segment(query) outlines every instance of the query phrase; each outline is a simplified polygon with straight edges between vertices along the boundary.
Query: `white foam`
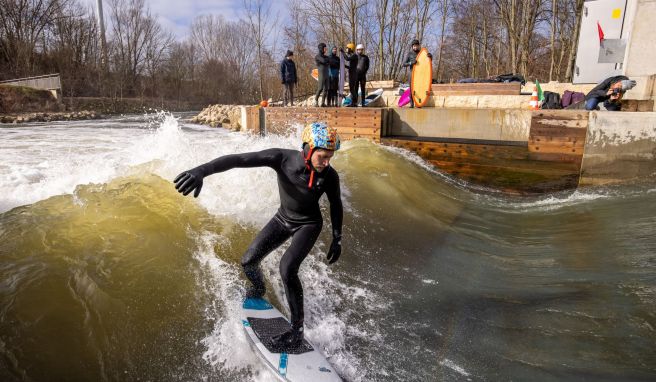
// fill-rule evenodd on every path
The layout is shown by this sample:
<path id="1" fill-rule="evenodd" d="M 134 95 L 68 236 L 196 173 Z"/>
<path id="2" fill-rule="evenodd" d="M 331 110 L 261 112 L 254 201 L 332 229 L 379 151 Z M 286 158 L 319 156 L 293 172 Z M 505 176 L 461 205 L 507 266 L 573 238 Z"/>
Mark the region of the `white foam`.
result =
<path id="1" fill-rule="evenodd" d="M 452 370 L 466 377 L 469 377 L 470 375 L 465 369 L 458 365 L 454 362 L 448 359 L 444 358 L 441 362 L 440 360 L 440 365 L 447 367 Z"/>

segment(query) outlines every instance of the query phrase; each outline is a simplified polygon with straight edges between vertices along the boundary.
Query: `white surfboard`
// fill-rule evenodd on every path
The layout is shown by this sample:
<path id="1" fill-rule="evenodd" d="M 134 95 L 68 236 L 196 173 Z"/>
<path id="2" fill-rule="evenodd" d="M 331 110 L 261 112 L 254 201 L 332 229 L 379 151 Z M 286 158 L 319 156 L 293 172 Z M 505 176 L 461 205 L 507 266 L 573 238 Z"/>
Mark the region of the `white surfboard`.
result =
<path id="1" fill-rule="evenodd" d="M 242 324 L 256 352 L 281 381 L 312 381 L 323 382 L 342 381 L 337 373 L 315 346 L 305 339 L 301 345 L 282 353 L 272 352 L 269 339 L 273 336 L 288 330 L 291 326 L 285 317 L 274 307 L 263 298 L 246 298 L 243 303 L 241 313 Z"/>

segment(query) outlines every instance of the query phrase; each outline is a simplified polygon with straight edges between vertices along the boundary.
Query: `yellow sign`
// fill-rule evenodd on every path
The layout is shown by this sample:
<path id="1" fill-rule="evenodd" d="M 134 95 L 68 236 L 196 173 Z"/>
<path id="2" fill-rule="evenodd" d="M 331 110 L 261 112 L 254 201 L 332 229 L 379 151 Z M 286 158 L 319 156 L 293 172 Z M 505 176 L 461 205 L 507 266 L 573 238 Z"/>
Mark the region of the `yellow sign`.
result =
<path id="1" fill-rule="evenodd" d="M 617 8 L 612 11 L 612 17 L 613 19 L 617 19 L 621 17 L 621 13 L 622 13 L 621 9 Z"/>

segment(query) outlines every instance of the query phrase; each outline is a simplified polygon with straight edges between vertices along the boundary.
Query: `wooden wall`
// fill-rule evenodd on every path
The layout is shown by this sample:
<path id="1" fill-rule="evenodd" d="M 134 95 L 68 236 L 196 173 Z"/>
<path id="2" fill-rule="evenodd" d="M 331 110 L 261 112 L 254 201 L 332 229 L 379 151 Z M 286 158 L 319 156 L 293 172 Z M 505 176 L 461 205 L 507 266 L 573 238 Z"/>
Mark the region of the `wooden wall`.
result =
<path id="1" fill-rule="evenodd" d="M 351 139 L 360 138 L 369 139 L 380 144 L 383 109 L 377 108 L 319 108 L 291 107 L 279 108 L 271 107 L 265 109 L 265 133 L 284 134 L 290 134 L 309 123 L 317 121 L 326 122 L 329 126 L 337 128 L 339 134 L 342 140 L 346 141 Z"/>
<path id="2" fill-rule="evenodd" d="M 450 139 L 411 137 L 384 137 L 381 143 L 409 149 L 414 152 L 441 170 L 462 179 L 484 186 L 502 190 L 507 192 L 525 194 L 541 193 L 575 189 L 578 185 L 588 120 L 588 111 L 538 111 L 531 114 L 531 128 L 528 142 L 485 141 L 470 139 Z"/>

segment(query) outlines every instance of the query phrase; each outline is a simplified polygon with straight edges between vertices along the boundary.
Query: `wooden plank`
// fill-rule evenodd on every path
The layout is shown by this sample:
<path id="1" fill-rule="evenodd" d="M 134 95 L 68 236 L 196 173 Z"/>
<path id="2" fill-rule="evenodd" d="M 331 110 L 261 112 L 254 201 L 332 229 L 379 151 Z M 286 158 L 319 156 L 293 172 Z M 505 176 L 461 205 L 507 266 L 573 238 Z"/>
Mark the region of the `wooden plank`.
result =
<path id="1" fill-rule="evenodd" d="M 529 145 L 529 152 L 554 153 L 558 154 L 583 155 L 584 149 L 583 147 L 574 147 L 566 145 L 554 144 L 542 144 L 538 146 L 533 145 Z"/>
<path id="2" fill-rule="evenodd" d="M 531 126 L 529 134 L 529 139 L 533 136 L 557 136 L 566 137 L 585 138 L 587 133 L 587 129 L 570 128 L 562 127 L 547 127 Z"/>
<path id="3" fill-rule="evenodd" d="M 589 115 L 589 111 L 581 110 L 551 110 L 545 109 L 545 110 L 532 111 L 532 118 L 540 118 L 563 119 L 567 119 L 588 120 Z"/>
<path id="4" fill-rule="evenodd" d="M 431 88 L 433 95 L 519 95 L 521 87 L 520 83 L 474 83 L 472 84 L 433 84 Z"/>
<path id="5" fill-rule="evenodd" d="M 374 135 L 380 137 L 380 128 L 353 127 L 346 127 L 338 126 L 337 129 L 339 134 L 347 134 L 345 133 L 354 134 L 359 134 Z"/>

